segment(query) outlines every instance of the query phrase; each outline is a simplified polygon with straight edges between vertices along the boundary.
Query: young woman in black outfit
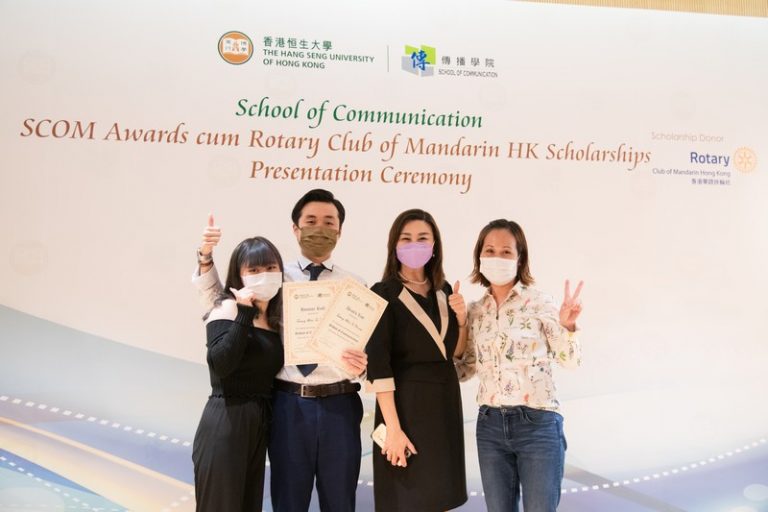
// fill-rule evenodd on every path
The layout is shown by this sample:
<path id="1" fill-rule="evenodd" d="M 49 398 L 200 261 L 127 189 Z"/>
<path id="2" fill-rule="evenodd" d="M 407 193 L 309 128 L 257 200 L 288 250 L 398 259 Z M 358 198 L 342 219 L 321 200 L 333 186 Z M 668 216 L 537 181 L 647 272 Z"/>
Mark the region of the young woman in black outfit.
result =
<path id="1" fill-rule="evenodd" d="M 262 510 L 266 450 L 271 413 L 270 402 L 273 379 L 283 364 L 283 349 L 279 331 L 282 308 L 281 292 L 283 265 L 279 253 L 272 243 L 261 236 L 242 241 L 234 251 L 231 258 L 224 292 L 206 318 L 207 355 L 212 391 L 204 410 L 194 439 L 193 455 L 197 512 L 254 512 Z"/>

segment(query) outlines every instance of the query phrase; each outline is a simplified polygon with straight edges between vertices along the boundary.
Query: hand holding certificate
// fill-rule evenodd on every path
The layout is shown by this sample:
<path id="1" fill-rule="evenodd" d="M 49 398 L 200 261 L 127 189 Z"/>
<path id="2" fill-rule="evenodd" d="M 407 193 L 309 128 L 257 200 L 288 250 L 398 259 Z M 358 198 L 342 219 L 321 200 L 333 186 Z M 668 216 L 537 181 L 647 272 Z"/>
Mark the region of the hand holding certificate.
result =
<path id="1" fill-rule="evenodd" d="M 349 348 L 363 350 L 385 309 L 387 305 L 387 301 L 368 289 L 363 285 L 352 279 L 344 279 L 336 297 L 326 310 L 325 315 L 319 323 L 308 345 L 324 356 L 334 365 L 344 368 L 342 357 L 343 351 Z"/>

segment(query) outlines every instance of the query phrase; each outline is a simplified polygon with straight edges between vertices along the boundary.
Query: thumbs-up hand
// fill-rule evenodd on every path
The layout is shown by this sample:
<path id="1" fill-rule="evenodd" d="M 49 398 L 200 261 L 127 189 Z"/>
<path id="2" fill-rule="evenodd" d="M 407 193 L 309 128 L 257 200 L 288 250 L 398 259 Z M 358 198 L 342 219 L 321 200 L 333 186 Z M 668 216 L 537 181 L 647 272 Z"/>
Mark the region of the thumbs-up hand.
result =
<path id="1" fill-rule="evenodd" d="M 460 287 L 460 282 L 456 281 L 453 288 L 453 293 L 448 298 L 449 305 L 456 315 L 459 326 L 462 327 L 466 325 L 467 321 L 467 311 L 465 302 L 463 296 L 459 293 Z"/>
<path id="2" fill-rule="evenodd" d="M 213 214 L 209 212 L 207 224 L 204 230 L 202 237 L 202 243 L 200 249 L 200 253 L 203 255 L 209 255 L 212 253 L 213 249 L 219 242 L 221 238 L 221 231 L 215 224 Z"/>

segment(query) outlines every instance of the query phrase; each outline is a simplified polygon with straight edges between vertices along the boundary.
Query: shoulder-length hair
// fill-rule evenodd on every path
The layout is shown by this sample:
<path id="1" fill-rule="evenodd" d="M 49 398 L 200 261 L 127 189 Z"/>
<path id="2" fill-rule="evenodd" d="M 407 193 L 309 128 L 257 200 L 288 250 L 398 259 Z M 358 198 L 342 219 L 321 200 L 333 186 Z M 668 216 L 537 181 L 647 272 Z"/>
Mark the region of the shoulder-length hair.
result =
<path id="1" fill-rule="evenodd" d="M 283 262 L 278 250 L 268 239 L 259 236 L 243 240 L 234 250 L 229 263 L 226 281 L 222 293 L 214 303 L 217 307 L 223 300 L 235 298 L 230 289 L 240 290 L 244 287 L 240 271 L 243 267 L 247 268 L 277 264 L 281 272 L 284 272 Z M 282 323 L 282 287 L 276 295 L 269 301 L 266 312 L 267 322 L 270 328 L 279 331 Z M 256 316 L 257 319 L 260 313 L 258 310 Z"/>
<path id="2" fill-rule="evenodd" d="M 434 239 L 433 256 L 425 266 L 425 273 L 435 290 L 439 290 L 443 287 L 445 280 L 443 265 L 443 253 L 440 232 L 432 215 L 422 209 L 411 209 L 400 213 L 391 226 L 388 239 L 388 253 L 382 280 L 399 279 L 398 275 L 402 264 L 397 260 L 396 249 L 401 232 L 407 223 L 418 220 L 426 222 L 431 227 Z"/>
<path id="3" fill-rule="evenodd" d="M 529 268 L 529 256 L 527 242 L 523 231 L 519 224 L 513 221 L 504 219 L 499 219 L 489 222 L 480 232 L 473 253 L 474 268 L 470 277 L 471 283 L 479 283 L 488 288 L 492 284 L 480 273 L 480 259 L 485 239 L 489 232 L 496 229 L 503 229 L 509 231 L 515 239 L 516 247 L 518 255 L 518 260 L 517 275 L 514 283 L 520 282 L 525 285 L 532 285 L 534 281 Z"/>

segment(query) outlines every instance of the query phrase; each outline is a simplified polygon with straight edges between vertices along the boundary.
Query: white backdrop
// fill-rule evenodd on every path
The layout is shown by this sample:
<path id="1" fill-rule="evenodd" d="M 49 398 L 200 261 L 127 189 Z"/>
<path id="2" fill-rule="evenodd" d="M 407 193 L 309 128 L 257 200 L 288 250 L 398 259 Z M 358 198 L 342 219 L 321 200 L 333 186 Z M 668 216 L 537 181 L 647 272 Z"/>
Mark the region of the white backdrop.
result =
<path id="1" fill-rule="evenodd" d="M 316 187 L 331 189 L 345 204 L 348 214 L 334 260 L 374 283 L 381 275 L 389 226 L 400 210 L 420 206 L 435 215 L 444 236 L 448 279 L 461 279 L 468 301 L 482 293 L 467 282 L 476 234 L 487 221 L 501 217 L 517 220 L 526 230 L 537 285 L 561 300 L 563 279 L 584 279 L 583 368 L 557 374 L 569 438 L 568 463 L 615 481 L 709 457 L 765 435 L 768 412 L 758 397 L 765 388 L 766 349 L 768 213 L 765 206 L 768 117 L 768 24 L 762 19 L 498 2 L 361 4 L 356 2 L 162 2 L 36 2 L 20 4 L 0 1 L 2 115 L 0 119 L 0 200 L 2 252 L 0 305 L 73 330 L 186 361 L 205 363 L 201 311 L 189 281 L 199 236 L 211 211 L 225 234 L 215 256 L 222 269 L 235 243 L 256 233 L 269 237 L 289 259 L 298 253 L 291 231 L 290 209 L 303 192 Z M 339 104 L 376 111 L 447 113 L 482 116 L 482 129 L 334 121 L 331 109 Z M 288 167 L 336 166 L 373 170 L 371 183 L 251 178 L 253 161 Z M 404 154 L 407 138 L 452 144 L 459 140 L 500 146 L 499 158 Z M 471 187 L 384 183 L 378 178 L 385 164 L 397 170 L 471 174 Z M 565 148 L 570 141 L 575 148 L 628 149 L 648 154 L 640 164 L 548 158 L 547 147 Z M 122 129 L 174 129 L 180 122 L 190 135 L 186 143 L 104 140 L 115 122 Z M 282 136 L 318 137 L 320 149 L 311 160 L 303 150 L 249 147 L 251 129 Z M 229 65 L 216 50 L 220 36 L 235 29 L 251 38 L 253 55 L 245 64 Z M 302 98 L 296 120 L 237 116 L 239 99 L 255 103 L 267 96 L 271 105 L 293 105 Z M 436 48 L 435 76 L 420 76 L 402 69 L 405 46 Z M 330 151 L 328 138 L 348 131 L 357 139 L 368 132 L 373 144 L 369 152 Z M 52 123 L 36 124 L 43 119 L 93 124 L 93 137 L 48 136 Z M 287 51 L 290 39 L 318 45 L 327 58 L 269 56 L 264 50 Z M 239 146 L 220 147 L 195 144 L 199 132 L 239 133 Z M 508 158 L 509 143 L 537 143 L 536 158 Z M 401 142 L 390 162 L 384 162 L 378 146 L 398 134 Z M 324 63 L 322 69 L 264 64 L 269 59 Z M 328 100 L 321 126 L 312 129 L 306 113 Z M 728 164 L 691 162 L 691 153 L 728 157 Z M 465 387 L 466 418 L 472 419 L 475 387 Z M 13 365 L 12 341 L 3 336 L 3 359 Z M 364 57 L 355 61 L 330 60 L 332 55 Z M 40 381 L 55 387 L 55 376 Z"/>

